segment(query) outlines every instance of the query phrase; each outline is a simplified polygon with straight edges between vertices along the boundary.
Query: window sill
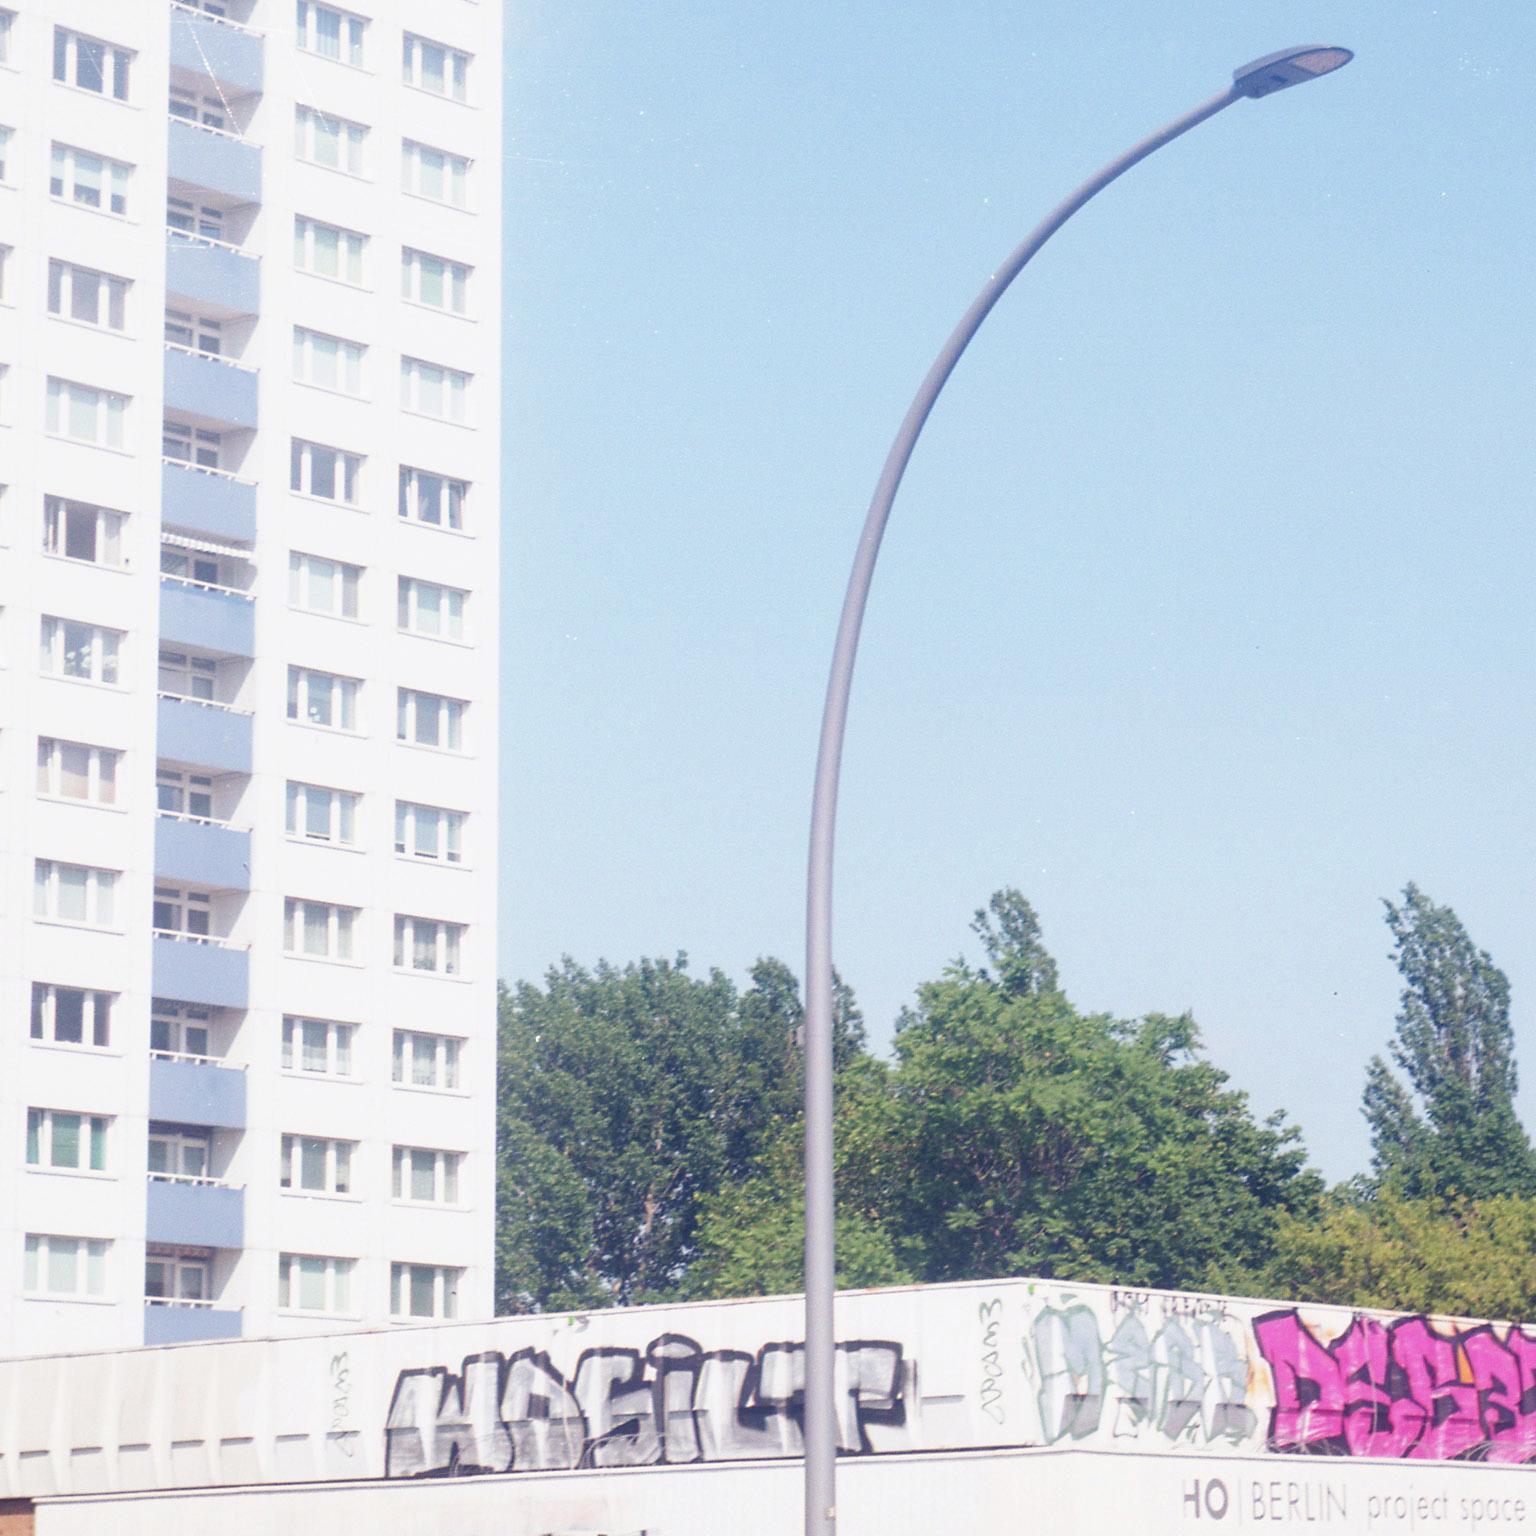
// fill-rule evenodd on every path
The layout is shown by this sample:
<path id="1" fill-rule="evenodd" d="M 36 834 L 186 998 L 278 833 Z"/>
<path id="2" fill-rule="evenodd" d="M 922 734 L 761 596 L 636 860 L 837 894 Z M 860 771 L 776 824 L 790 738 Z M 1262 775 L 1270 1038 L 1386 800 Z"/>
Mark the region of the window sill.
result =
<path id="1" fill-rule="evenodd" d="M 117 1298 L 110 1296 L 93 1296 L 22 1291 L 19 1297 L 24 1301 L 40 1302 L 52 1304 L 64 1304 L 87 1305 L 102 1307 L 112 1307 L 117 1305 Z"/>
<path id="2" fill-rule="evenodd" d="M 444 757 L 462 760 L 473 760 L 473 755 L 461 749 L 446 748 L 397 738 L 395 742 L 397 746 L 411 750 L 427 752 L 439 757 Z"/>
<path id="3" fill-rule="evenodd" d="M 43 558 L 61 562 L 75 567 L 95 569 L 123 575 L 133 574 L 126 562 L 116 565 L 101 561 L 90 560 L 79 557 L 73 557 L 46 549 L 41 552 Z"/>
<path id="4" fill-rule="evenodd" d="M 133 450 L 108 444 L 73 438 L 62 433 L 45 431 L 43 435 L 48 439 L 82 447 L 90 448 L 128 459 L 137 457 Z"/>
<path id="5" fill-rule="evenodd" d="M 291 382 L 297 386 L 314 390 L 335 398 L 350 400 L 365 406 L 371 406 L 374 402 L 370 396 L 358 394 L 298 378 L 292 378 Z M 291 494 L 303 494 L 295 492 Z"/>
<path id="6" fill-rule="evenodd" d="M 475 650 L 474 642 L 443 635 L 435 635 L 416 630 L 401 628 L 397 626 L 396 633 L 403 637 L 450 645 L 465 650 Z"/>
<path id="7" fill-rule="evenodd" d="M 403 404 L 399 409 L 400 414 L 417 419 L 472 432 L 478 429 L 475 425 L 466 421 L 458 421 L 424 412 Z"/>
<path id="8" fill-rule="evenodd" d="M 49 1050 L 58 1050 L 106 1059 L 122 1059 L 123 1053 L 109 1047 L 89 1045 L 83 1042 L 71 1042 L 51 1040 L 28 1037 L 28 1044 L 33 1047 Z"/>
<path id="9" fill-rule="evenodd" d="M 434 208 L 444 209 L 465 215 L 472 218 L 476 216 L 476 210 L 470 206 L 432 197 L 428 194 L 402 187 L 401 195 L 427 204 Z"/>
<path id="10" fill-rule="evenodd" d="M 463 539 L 474 539 L 477 535 L 461 528 L 454 528 L 446 524 L 430 522 L 413 517 L 397 516 L 398 524 L 419 528 L 435 534 L 444 534 Z"/>
<path id="11" fill-rule="evenodd" d="M 282 956 L 285 960 L 326 965 L 357 970 L 366 969 L 364 962 L 333 957 L 310 955 L 293 952 L 284 951 Z"/>
<path id="12" fill-rule="evenodd" d="M 50 917 L 34 915 L 32 921 L 37 925 L 61 928 L 76 932 L 98 933 L 118 937 L 125 936 L 127 930 L 111 928 L 93 924 Z"/>
<path id="13" fill-rule="evenodd" d="M 120 683 L 106 683 L 87 678 L 76 677 L 54 672 L 40 670 L 38 676 L 54 682 L 103 690 L 124 696 L 128 695 L 130 690 Z"/>
<path id="14" fill-rule="evenodd" d="M 466 1214 L 474 1208 L 464 1204 L 410 1199 L 403 1197 L 392 1197 L 390 1201 L 391 1206 L 402 1209 L 433 1210 L 451 1214 Z"/>
<path id="15" fill-rule="evenodd" d="M 467 1090 L 415 1084 L 392 1080 L 391 1087 L 403 1091 L 420 1094 L 431 1094 L 468 1100 L 474 1096 Z"/>
<path id="16" fill-rule="evenodd" d="M 478 323 L 476 317 L 441 306 L 432 305 L 418 300 L 401 298 L 400 303 L 418 309 L 430 314 L 472 323 Z"/>
<path id="17" fill-rule="evenodd" d="M 439 868 L 457 871 L 470 871 L 475 867 L 465 862 L 430 858 L 396 851 L 395 856 L 397 862 L 407 864 L 417 868 Z"/>
<path id="18" fill-rule="evenodd" d="M 287 493 L 291 498 L 341 511 L 369 515 L 369 509 L 358 503 L 344 501 L 294 489 L 290 486 Z"/>
<path id="19" fill-rule="evenodd" d="M 306 837 L 290 833 L 285 835 L 284 841 L 292 845 L 312 847 L 360 855 L 366 852 L 365 848 L 355 845 L 342 844 L 338 842 Z"/>
<path id="20" fill-rule="evenodd" d="M 24 1171 L 29 1174 L 62 1177 L 68 1179 L 79 1179 L 101 1183 L 117 1183 L 117 1176 L 103 1170 L 78 1169 L 28 1164 L 24 1164 Z"/>
<path id="21" fill-rule="evenodd" d="M 308 720 L 301 720 L 289 717 L 286 723 L 293 726 L 318 731 L 328 736 L 340 737 L 357 740 L 368 740 L 367 733 L 360 730 L 329 726 Z"/>
<path id="22" fill-rule="evenodd" d="M 375 185 L 376 179 L 363 173 L 350 171 L 338 166 L 330 166 L 318 161 L 296 154 L 293 161 L 297 164 L 339 175 L 367 185 Z"/>
<path id="23" fill-rule="evenodd" d="M 308 276 L 316 280 L 345 288 L 355 293 L 372 293 L 373 289 L 363 283 L 355 283 L 350 280 L 337 276 L 320 273 L 304 267 L 296 266 L 292 269 L 298 274 Z"/>
<path id="24" fill-rule="evenodd" d="M 123 815 L 127 813 L 127 807 L 113 804 L 105 804 L 91 800 L 37 792 L 36 799 L 44 803 L 83 808 Z"/>
<path id="25" fill-rule="evenodd" d="M 343 1075 L 338 1073 L 314 1072 L 292 1067 L 279 1067 L 279 1074 L 286 1078 L 303 1081 L 317 1081 L 329 1086 L 343 1084 L 357 1086 L 365 1086 L 365 1081 L 362 1077 Z"/>
<path id="26" fill-rule="evenodd" d="M 361 1206 L 365 1201 L 357 1194 L 279 1187 L 279 1195 L 284 1198 L 313 1200 Z"/>
<path id="27" fill-rule="evenodd" d="M 447 93 L 437 92 L 425 87 L 402 79 L 402 88 L 431 99 L 448 103 L 452 105 L 474 110 L 476 105 L 466 98 L 462 99 Z"/>
<path id="28" fill-rule="evenodd" d="M 362 1314 L 357 1312 L 348 1312 L 294 1308 L 290 1307 L 278 1307 L 274 1309 L 276 1316 L 317 1320 L 336 1319 L 353 1322 L 362 1322 Z"/>
<path id="29" fill-rule="evenodd" d="M 50 312 L 48 318 L 52 321 L 96 334 L 113 336 L 126 341 L 136 341 L 138 338 L 125 330 L 119 330 L 107 325 L 96 324 L 57 313 Z"/>
<path id="30" fill-rule="evenodd" d="M 290 602 L 285 605 L 290 612 L 301 613 L 310 616 L 318 617 L 367 628 L 367 621 L 360 618 L 343 614 L 332 613 L 305 607 Z"/>
<path id="31" fill-rule="evenodd" d="M 72 209 L 96 216 L 106 217 L 118 223 L 134 225 L 139 222 L 125 213 L 115 213 L 109 209 L 92 207 L 88 204 L 82 203 L 70 198 L 62 197 L 49 193 L 49 201 L 55 205 Z"/>
<path id="32" fill-rule="evenodd" d="M 98 92 L 82 86 L 50 76 L 50 83 L 60 89 L 75 95 L 103 102 L 135 111 L 141 110 L 135 103 L 117 97 L 104 91 Z"/>
<path id="33" fill-rule="evenodd" d="M 418 969 L 397 966 L 392 968 L 392 974 L 403 977 L 415 977 L 461 984 L 469 983 L 473 978 L 457 973 L 446 973 L 442 971 Z"/>

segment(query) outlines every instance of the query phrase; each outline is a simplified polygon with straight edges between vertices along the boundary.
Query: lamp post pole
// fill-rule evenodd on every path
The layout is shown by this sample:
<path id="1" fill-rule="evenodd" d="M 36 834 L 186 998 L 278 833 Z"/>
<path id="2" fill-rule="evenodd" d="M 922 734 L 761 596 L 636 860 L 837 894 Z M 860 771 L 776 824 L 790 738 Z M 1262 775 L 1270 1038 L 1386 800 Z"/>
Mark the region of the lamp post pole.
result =
<path id="1" fill-rule="evenodd" d="M 1231 86 L 1162 127 L 1106 165 L 1051 211 L 992 275 L 949 338 L 921 384 L 887 456 L 860 537 L 842 607 L 825 699 L 813 794 L 806 905 L 805 1136 L 805 1296 L 804 1503 L 806 1536 L 834 1536 L 836 1527 L 835 1236 L 831 926 L 833 863 L 838 782 L 848 703 L 861 626 L 878 553 L 894 498 L 923 426 L 955 365 L 999 298 L 1048 239 L 1081 207 L 1139 161 L 1241 99 L 1262 97 L 1339 69 L 1353 57 L 1347 49 L 1312 45 L 1271 54 L 1235 71 Z"/>

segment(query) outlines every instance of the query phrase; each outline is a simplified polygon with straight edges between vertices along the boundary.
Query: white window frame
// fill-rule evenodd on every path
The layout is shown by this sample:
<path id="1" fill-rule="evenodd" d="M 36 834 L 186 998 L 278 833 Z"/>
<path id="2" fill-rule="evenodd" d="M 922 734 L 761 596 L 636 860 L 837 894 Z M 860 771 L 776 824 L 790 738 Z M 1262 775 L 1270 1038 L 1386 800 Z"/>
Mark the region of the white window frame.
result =
<path id="1" fill-rule="evenodd" d="M 152 998 L 150 1052 L 152 1057 L 190 1057 L 213 1061 L 211 1043 L 216 1010 L 204 1006 Z M 161 1037 L 164 1043 L 157 1043 L 157 1035 Z"/>
<path id="2" fill-rule="evenodd" d="M 463 1152 L 396 1144 L 392 1150 L 391 1198 L 395 1203 L 422 1205 L 442 1205 L 456 1207 L 461 1205 Z"/>
<path id="3" fill-rule="evenodd" d="M 418 34 L 405 32 L 402 41 L 402 79 L 407 86 L 450 100 L 468 103 L 468 75 L 473 56 L 463 51 Z M 441 89 L 432 82 L 440 62 Z"/>
<path id="4" fill-rule="evenodd" d="M 12 302 L 8 296 L 9 279 L 11 268 L 11 262 L 14 255 L 14 247 L 5 243 L 0 243 L 0 304 L 8 304 Z M 3 172 L 0 172 L 0 182 L 4 181 Z"/>
<path id="5" fill-rule="evenodd" d="M 171 697 L 216 702 L 218 693 L 218 663 L 215 659 L 162 647 L 157 655 L 157 692 Z"/>
<path id="6" fill-rule="evenodd" d="M 56 1234 L 27 1233 L 24 1238 L 23 1295 L 56 1299 L 93 1299 L 107 1296 L 106 1271 L 111 1244 L 109 1240 Z M 72 1279 L 68 1284 L 54 1282 L 64 1278 L 66 1263 Z"/>
<path id="7" fill-rule="evenodd" d="M 278 1256 L 278 1280 L 277 1307 L 279 1311 L 320 1315 L 350 1314 L 352 1310 L 352 1282 L 356 1259 L 331 1256 L 282 1252 Z M 305 1281 L 318 1279 L 321 1287 L 319 1305 L 303 1305 Z"/>
<path id="8" fill-rule="evenodd" d="M 291 957 L 356 964 L 356 932 L 361 909 L 304 898 L 286 897 L 284 907 L 284 954 Z M 311 947 L 311 941 L 322 928 L 320 947 Z"/>
<path id="9" fill-rule="evenodd" d="M 398 514 L 401 519 L 421 526 L 457 532 L 464 532 L 464 513 L 470 490 L 470 482 L 445 474 L 410 465 L 401 465 L 399 469 L 399 497 Z M 421 494 L 424 481 L 434 483 L 438 489 L 438 512 L 447 514 L 433 517 L 423 515 L 424 502 Z"/>
<path id="10" fill-rule="evenodd" d="M 468 425 L 470 420 L 469 397 L 473 376 L 467 372 L 413 357 L 402 356 L 400 374 L 400 404 L 402 409 L 431 419 L 458 425 Z"/>
<path id="11" fill-rule="evenodd" d="M 17 12 L 7 9 L 0 9 L 0 65 L 10 65 L 10 49 L 13 27 Z"/>
<path id="12" fill-rule="evenodd" d="M 355 1076 L 354 1036 L 358 1025 L 351 1023 L 286 1014 L 282 1021 L 281 1070 L 308 1076 L 329 1076 L 349 1079 Z"/>
<path id="13" fill-rule="evenodd" d="M 34 861 L 33 914 L 36 919 L 68 926 L 115 931 L 115 893 L 120 872 L 56 860 L 39 858 Z M 81 890 L 86 914 L 83 918 L 61 916 L 61 892 L 76 887 Z"/>
<path id="14" fill-rule="evenodd" d="M 222 322 L 196 312 L 167 308 L 164 312 L 163 335 L 167 344 L 206 356 L 219 357 L 224 356 Z"/>
<path id="15" fill-rule="evenodd" d="M 463 977 L 463 955 L 467 925 L 444 920 L 397 913 L 394 919 L 393 964 L 396 970 L 418 974 Z M 424 959 L 432 962 L 428 964 L 417 963 Z"/>
<path id="16" fill-rule="evenodd" d="M 29 1037 L 33 1042 L 79 1049 L 108 1050 L 111 1044 L 112 1014 L 118 994 L 100 990 L 70 986 L 65 984 L 34 981 L 32 985 Z M 59 1032 L 61 994 L 79 995 L 79 1039 L 61 1038 Z"/>
<path id="17" fill-rule="evenodd" d="M 128 194 L 133 169 L 131 165 L 75 146 L 54 141 L 51 147 L 50 174 L 50 195 L 54 200 L 85 208 L 113 217 L 126 218 L 128 213 Z"/>
<path id="18" fill-rule="evenodd" d="M 393 1031 L 392 1052 L 392 1084 L 413 1090 L 452 1092 L 460 1092 L 461 1070 L 465 1038 L 397 1028 Z M 424 1064 L 430 1065 L 430 1077 L 421 1074 Z"/>
<path id="19" fill-rule="evenodd" d="M 359 617 L 359 597 L 363 567 L 297 550 L 290 550 L 288 604 L 295 609 L 326 616 L 355 620 Z"/>
<path id="20" fill-rule="evenodd" d="M 364 398 L 363 369 L 367 347 L 361 343 L 297 325 L 293 327 L 293 378 L 297 382 L 353 398 Z"/>
<path id="21" fill-rule="evenodd" d="M 357 828 L 361 794 L 289 779 L 286 785 L 286 835 L 293 840 L 350 848 L 358 847 Z"/>
<path id="22" fill-rule="evenodd" d="M 402 246 L 401 296 L 403 300 L 443 313 L 463 317 L 468 315 L 468 291 L 473 269 L 470 265 L 415 248 Z M 435 302 L 427 296 L 440 281 L 443 302 Z"/>
<path id="23" fill-rule="evenodd" d="M 176 463 L 183 463 L 204 468 L 221 469 L 222 449 L 222 433 L 201 428 L 172 419 L 162 419 L 162 457 Z"/>
<path id="24" fill-rule="evenodd" d="M 212 1253 L 206 1250 L 174 1248 L 151 1244 L 145 1251 L 145 1301 L 151 1305 L 171 1305 L 190 1302 L 210 1302 L 212 1298 Z M 164 1268 L 168 1289 L 151 1291 L 149 1272 L 153 1265 Z"/>
<path id="25" fill-rule="evenodd" d="M 458 1293 L 464 1272 L 461 1267 L 428 1265 L 396 1261 L 391 1264 L 390 1297 L 391 1317 L 402 1320 L 429 1318 L 452 1320 L 458 1316 Z M 431 1310 L 423 1311 L 415 1306 L 419 1293 L 416 1286 L 423 1280 L 432 1287 Z"/>
<path id="26" fill-rule="evenodd" d="M 192 235 L 223 242 L 225 231 L 225 210 L 214 205 L 205 205 L 167 195 L 166 216 L 166 228 L 180 235 Z"/>
<path id="27" fill-rule="evenodd" d="M 395 852 L 400 856 L 425 862 L 453 865 L 463 865 L 463 835 L 468 813 L 423 803 L 395 800 Z"/>
<path id="28" fill-rule="evenodd" d="M 81 264 L 50 257 L 48 265 L 48 313 L 56 318 L 117 334 L 126 334 L 128 294 L 132 284 L 130 279 L 87 267 Z"/>
<path id="29" fill-rule="evenodd" d="M 130 397 L 75 381 L 48 375 L 46 390 L 45 430 L 51 436 L 78 443 L 122 451 L 126 443 L 126 426 Z"/>
<path id="30" fill-rule="evenodd" d="M 290 448 L 290 490 L 292 494 L 308 496 L 337 505 L 356 506 L 360 503 L 360 486 L 364 456 L 339 448 L 294 437 Z M 337 494 L 328 494 L 324 487 L 328 482 Z"/>
<path id="31" fill-rule="evenodd" d="M 356 1141 L 303 1135 L 299 1133 L 282 1133 L 280 1143 L 279 1187 L 285 1192 L 294 1194 L 355 1197 L 356 1185 L 353 1173 L 354 1158 L 359 1145 Z M 305 1182 L 318 1173 L 319 1183 Z M 319 1162 L 318 1171 L 315 1166 L 316 1156 Z"/>
<path id="32" fill-rule="evenodd" d="M 201 822 L 212 822 L 218 820 L 213 811 L 215 787 L 213 776 L 156 764 L 157 813 Z"/>
<path id="33" fill-rule="evenodd" d="M 149 1179 L 159 1182 L 189 1180 L 205 1183 L 217 1182 L 212 1172 L 213 1144 L 211 1128 L 182 1127 L 166 1122 L 151 1121 L 148 1127 Z M 163 1151 L 164 1167 L 154 1168 L 157 1147 Z"/>
<path id="34" fill-rule="evenodd" d="M 106 687 L 120 687 L 122 649 L 126 632 L 54 615 L 44 614 L 40 616 L 39 671 L 45 675 L 70 679 Z"/>
<path id="35" fill-rule="evenodd" d="M 58 738 L 40 736 L 37 740 L 37 769 L 36 792 L 40 797 L 113 808 L 117 806 L 121 764 L 124 754 L 121 750 Z M 79 784 L 80 793 L 71 792 L 70 784 Z"/>
<path id="36" fill-rule="evenodd" d="M 9 184 L 10 178 L 8 173 L 10 164 L 9 153 L 14 136 L 15 129 L 7 125 L 0 124 L 0 184 Z"/>
<path id="37" fill-rule="evenodd" d="M 463 754 L 464 723 L 468 708 L 467 701 L 400 686 L 397 690 L 397 724 L 396 739 L 401 742 L 434 750 Z M 433 739 L 428 739 L 425 732 L 428 720 L 432 721 Z"/>
<path id="38" fill-rule="evenodd" d="M 357 177 L 363 177 L 364 147 L 370 130 L 367 126 L 301 103 L 295 103 L 294 157 L 306 163 Z M 318 149 L 323 144 L 335 147 L 336 159 L 327 159 Z"/>
<path id="39" fill-rule="evenodd" d="M 299 271 L 360 288 L 364 286 L 364 264 L 369 237 L 364 233 L 299 214 L 294 215 L 294 265 Z M 328 270 L 332 265 L 332 252 L 334 256 L 334 270 Z"/>
<path id="40" fill-rule="evenodd" d="M 52 78 L 55 82 L 111 100 L 125 102 L 129 101 L 129 78 L 134 52 L 119 45 L 56 25 L 53 32 Z"/>
<path id="41" fill-rule="evenodd" d="M 465 608 L 470 594 L 467 590 L 402 575 L 397 578 L 397 627 L 401 632 L 424 637 L 464 642 Z"/>
<path id="42" fill-rule="evenodd" d="M 336 731 L 347 734 L 359 734 L 358 720 L 362 680 L 309 668 L 289 665 L 288 673 L 287 719 L 317 729 Z"/>
<path id="43" fill-rule="evenodd" d="M 357 68 L 364 68 L 367 18 L 335 6 L 322 3 L 318 0 L 296 0 L 295 46 L 302 52 Z M 333 24 L 336 30 L 336 52 L 328 48 L 326 33 Z"/>
<path id="44" fill-rule="evenodd" d="M 470 207 L 470 175 L 473 161 L 470 157 L 405 137 L 402 141 L 401 164 L 402 190 L 407 194 L 444 206 L 465 210 Z"/>
<path id="45" fill-rule="evenodd" d="M 171 118 L 241 136 L 240 126 L 231 121 L 229 107 L 217 93 L 171 84 L 168 95 L 168 113 Z"/>
<path id="46" fill-rule="evenodd" d="M 25 1166 L 30 1170 L 100 1175 L 108 1172 L 108 1137 L 112 1117 L 88 1112 L 29 1106 L 27 1110 Z M 73 1162 L 60 1160 L 61 1133 L 68 1128 L 67 1122 L 74 1122 L 75 1157 Z"/>
<path id="47" fill-rule="evenodd" d="M 53 495 L 44 495 L 42 546 L 44 553 L 63 559 L 121 569 L 126 566 L 122 533 L 128 521 L 129 513 Z M 92 555 L 73 552 L 85 548 L 87 531 Z"/>
<path id="48" fill-rule="evenodd" d="M 162 934 L 171 934 L 190 939 L 206 939 L 212 936 L 212 894 L 205 890 L 155 883 L 152 895 L 152 931 Z"/>

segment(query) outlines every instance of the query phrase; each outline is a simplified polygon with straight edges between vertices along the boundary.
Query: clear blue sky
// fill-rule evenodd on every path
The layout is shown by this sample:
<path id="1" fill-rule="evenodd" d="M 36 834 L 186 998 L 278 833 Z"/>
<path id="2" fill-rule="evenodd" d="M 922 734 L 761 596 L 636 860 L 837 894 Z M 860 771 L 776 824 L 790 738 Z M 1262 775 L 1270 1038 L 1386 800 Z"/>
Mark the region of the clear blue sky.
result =
<path id="1" fill-rule="evenodd" d="M 1536 11 L 1522 3 L 1348 3 L 779 0 L 779 4 L 518 0 L 508 8 L 506 536 L 503 976 L 535 979 L 564 952 L 586 962 L 677 952 L 739 976 L 760 953 L 800 963 L 803 862 L 815 735 L 835 619 L 858 528 L 888 443 L 923 370 L 991 268 L 1052 203 L 1106 158 L 1223 84 L 1235 64 L 1293 42 L 1343 42 L 1359 57 L 1337 77 L 1226 113 L 1133 172 L 1059 235 L 994 314 L 940 402 L 897 504 L 865 630 L 842 784 L 836 954 L 880 1044 L 915 985 L 975 946 L 966 923 L 994 888 L 1014 883 L 1035 903 L 1075 1003 L 1124 1015 L 1192 1009 L 1218 1062 L 1263 1110 L 1284 1106 L 1331 1177 L 1364 1168 L 1363 1065 L 1390 1035 L 1398 985 L 1378 900 L 1413 879 L 1453 907 L 1513 980 L 1527 1123 L 1536 1125 L 1536 827 L 1532 812 L 1536 423 L 1536 119 L 1529 94 Z"/>

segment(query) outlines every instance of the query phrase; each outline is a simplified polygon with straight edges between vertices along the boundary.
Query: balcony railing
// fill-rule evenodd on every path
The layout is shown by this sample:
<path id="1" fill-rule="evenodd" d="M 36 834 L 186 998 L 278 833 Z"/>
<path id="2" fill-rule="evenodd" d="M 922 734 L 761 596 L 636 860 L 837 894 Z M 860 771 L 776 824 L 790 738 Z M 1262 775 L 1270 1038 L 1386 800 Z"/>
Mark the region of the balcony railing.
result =
<path id="1" fill-rule="evenodd" d="M 151 1048 L 150 1057 L 154 1060 L 189 1063 L 194 1065 L 219 1067 L 230 1070 L 246 1071 L 245 1064 L 203 1054 L 180 1052 Z"/>
<path id="2" fill-rule="evenodd" d="M 162 690 L 158 690 L 158 698 L 172 700 L 177 702 L 195 705 L 233 715 L 249 717 L 253 715 L 253 711 L 239 708 L 219 700 L 204 699 Z"/>
<path id="3" fill-rule="evenodd" d="M 249 145 L 254 148 L 261 148 L 260 143 L 246 136 L 243 132 L 206 123 L 199 118 L 187 116 L 168 110 L 168 121 L 179 123 L 206 133 Z"/>
<path id="4" fill-rule="evenodd" d="M 167 237 L 189 243 L 226 251 L 253 261 L 260 261 L 260 255 L 232 242 L 198 232 L 186 230 L 167 224 L 166 229 Z"/>
<path id="5" fill-rule="evenodd" d="M 192 1309 L 211 1309 L 217 1305 L 216 1300 L 209 1298 L 190 1298 L 145 1296 L 145 1305 L 156 1307 L 170 1307 Z M 229 1310 L 241 1310 L 237 1308 Z"/>
<path id="6" fill-rule="evenodd" d="M 147 1175 L 150 1182 L 175 1184 L 235 1191 L 244 1191 L 245 1185 L 209 1175 L 198 1175 L 150 1170 Z"/>
<path id="7" fill-rule="evenodd" d="M 233 831 L 250 832 L 252 828 L 239 826 L 228 820 L 210 816 L 203 816 L 192 813 L 171 811 L 157 808 L 157 818 L 198 825 L 213 826 Z"/>
<path id="8" fill-rule="evenodd" d="M 254 487 L 257 482 L 220 468 L 202 464 L 189 460 L 162 454 L 162 464 L 168 465 L 216 477 L 234 483 Z"/>
<path id="9" fill-rule="evenodd" d="M 245 589 L 241 589 L 166 572 L 161 572 L 161 585 L 172 585 L 190 589 L 215 593 L 239 599 L 248 602 L 254 602 L 254 594 Z"/>
<path id="10" fill-rule="evenodd" d="M 167 351 L 173 351 L 199 358 L 250 374 L 257 374 L 259 370 L 218 353 L 211 352 L 176 342 L 166 340 L 163 345 Z"/>
<path id="11" fill-rule="evenodd" d="M 203 21 L 229 27 L 252 36 L 261 37 L 265 35 L 263 31 L 248 24 L 204 10 L 200 7 L 181 3 L 181 0 L 169 0 L 169 8 L 174 12 L 180 12 Z"/>
<path id="12" fill-rule="evenodd" d="M 171 930 L 159 928 L 152 928 L 152 937 L 237 952 L 249 952 L 250 944 L 233 941 L 226 937 L 193 933 L 182 930 Z"/>

